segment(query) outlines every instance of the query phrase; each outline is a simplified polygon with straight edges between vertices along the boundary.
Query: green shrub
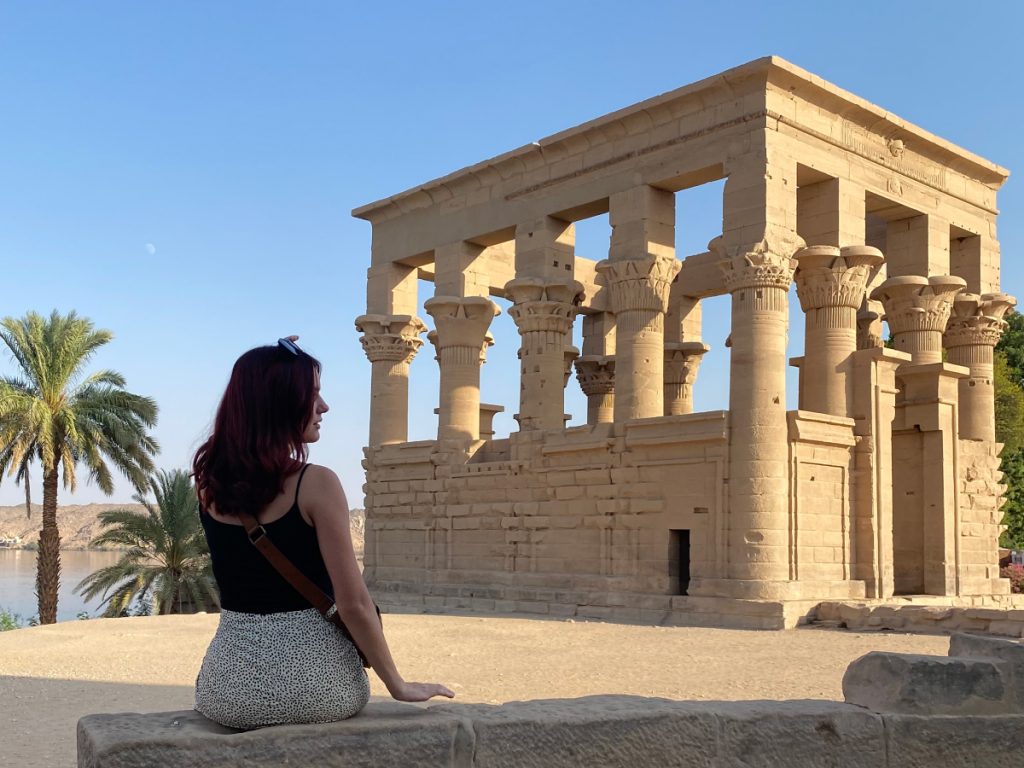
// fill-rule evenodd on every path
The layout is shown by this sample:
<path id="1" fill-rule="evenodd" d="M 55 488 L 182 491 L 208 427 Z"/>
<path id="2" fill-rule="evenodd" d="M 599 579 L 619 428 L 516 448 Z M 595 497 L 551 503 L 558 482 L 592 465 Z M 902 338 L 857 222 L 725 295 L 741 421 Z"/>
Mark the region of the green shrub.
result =
<path id="1" fill-rule="evenodd" d="M 8 631 L 20 628 L 22 625 L 22 620 L 20 615 L 7 611 L 6 609 L 0 608 L 0 631 Z"/>

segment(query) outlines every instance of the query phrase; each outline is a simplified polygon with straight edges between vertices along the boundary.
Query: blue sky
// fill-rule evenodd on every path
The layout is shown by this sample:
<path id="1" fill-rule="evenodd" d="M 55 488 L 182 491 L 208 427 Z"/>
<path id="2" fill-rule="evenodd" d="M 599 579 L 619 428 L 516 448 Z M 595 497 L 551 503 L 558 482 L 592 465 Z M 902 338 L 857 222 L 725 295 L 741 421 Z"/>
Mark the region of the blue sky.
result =
<path id="1" fill-rule="evenodd" d="M 332 407 L 311 458 L 339 471 L 354 506 L 361 506 L 361 449 L 366 436 L 369 370 L 351 321 L 363 311 L 371 227 L 350 217 L 351 209 L 619 108 L 764 55 L 776 54 L 1003 166 L 1024 172 L 1020 127 L 1023 121 L 1020 45 L 1024 5 L 938 2 L 777 3 L 593 2 L 206 2 L 7 2 L 0 14 L 0 316 L 74 309 L 116 334 L 92 365 L 121 370 L 133 391 L 154 396 L 160 404 L 161 467 L 185 466 L 207 430 L 233 360 L 245 349 L 294 332 L 325 364 L 323 391 Z M 499 433 L 510 431 L 518 394 L 515 329 L 506 314 L 495 322 L 497 341 L 483 375 L 483 399 L 507 407 L 495 422 Z M 1024 284 L 1024 194 L 1015 175 L 1000 192 L 1003 289 L 1019 295 Z M 726 332 L 727 298 L 707 304 L 705 340 L 714 345 L 694 393 L 698 410 L 726 407 L 728 357 L 720 347 Z M 720 228 L 720 186 L 680 195 L 679 253 L 698 252 Z M 425 349 L 413 363 L 412 439 L 433 435 L 437 380 L 432 355 Z M 607 220 L 591 220 L 578 229 L 578 252 L 594 259 L 607 244 Z M 61 503 L 104 501 L 101 491 L 83 483 L 77 494 L 62 493 Z M 571 381 L 566 409 L 585 421 L 585 402 Z M 23 492 L 3 477 L 0 504 L 19 503 Z M 791 327 L 791 352 L 800 354 L 802 330 Z M 122 482 L 112 501 L 127 501 L 132 491 Z M 10 359 L 0 354 L 0 372 L 12 372 Z"/>

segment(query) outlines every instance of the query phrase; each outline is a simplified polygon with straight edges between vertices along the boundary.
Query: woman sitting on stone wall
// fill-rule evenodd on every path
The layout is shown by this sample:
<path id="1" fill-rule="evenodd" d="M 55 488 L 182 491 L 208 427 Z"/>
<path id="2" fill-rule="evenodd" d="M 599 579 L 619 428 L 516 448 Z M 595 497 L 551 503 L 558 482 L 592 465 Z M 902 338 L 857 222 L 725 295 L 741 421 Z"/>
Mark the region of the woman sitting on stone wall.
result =
<path id="1" fill-rule="evenodd" d="M 206 654 L 197 680 L 195 708 L 207 717 L 226 726 L 246 729 L 285 723 L 329 722 L 353 716 L 367 704 L 370 686 L 357 647 L 396 700 L 417 701 L 454 694 L 442 684 L 406 682 L 398 672 L 358 566 L 351 539 L 347 501 L 338 476 L 327 468 L 306 463 L 307 445 L 320 439 L 320 421 L 329 408 L 320 395 L 320 363 L 295 345 L 296 337 L 287 337 L 274 346 L 254 348 L 238 358 L 217 413 L 212 436 L 197 451 L 192 467 L 222 607 L 219 626 Z M 251 541 L 243 520 L 249 514 L 259 522 L 253 541 L 264 533 L 282 554 L 335 601 L 336 608 L 356 645 L 304 598 Z"/>

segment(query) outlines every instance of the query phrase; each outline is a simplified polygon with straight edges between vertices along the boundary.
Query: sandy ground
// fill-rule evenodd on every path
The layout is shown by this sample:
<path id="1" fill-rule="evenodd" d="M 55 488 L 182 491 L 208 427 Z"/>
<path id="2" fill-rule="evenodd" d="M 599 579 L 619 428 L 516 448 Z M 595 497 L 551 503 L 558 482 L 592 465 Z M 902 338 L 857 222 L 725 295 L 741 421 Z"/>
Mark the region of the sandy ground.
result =
<path id="1" fill-rule="evenodd" d="M 386 633 L 401 672 L 409 680 L 443 681 L 458 693 L 457 701 L 496 703 L 515 700 L 575 697 L 606 692 L 683 699 L 726 700 L 815 698 L 841 700 L 841 676 L 850 661 L 871 650 L 940 654 L 948 652 L 948 637 L 810 629 L 781 632 L 763 632 L 692 628 L 668 628 L 483 616 L 389 615 L 385 616 Z M 128 711 L 149 712 L 191 708 L 194 680 L 206 647 L 217 625 L 216 615 L 200 615 L 78 621 L 0 633 L 0 739 L 4 764 L 29 768 L 75 765 L 75 724 L 83 714 Z M 386 691 L 371 673 L 374 694 L 386 696 Z"/>

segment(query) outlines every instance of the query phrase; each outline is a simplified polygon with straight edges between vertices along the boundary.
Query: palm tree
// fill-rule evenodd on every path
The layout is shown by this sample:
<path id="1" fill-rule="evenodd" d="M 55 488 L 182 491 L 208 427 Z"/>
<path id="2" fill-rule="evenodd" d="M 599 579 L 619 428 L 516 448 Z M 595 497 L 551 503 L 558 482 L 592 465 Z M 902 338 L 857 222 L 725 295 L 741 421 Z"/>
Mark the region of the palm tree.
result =
<path id="1" fill-rule="evenodd" d="M 15 474 L 27 485 L 29 464 L 38 461 L 43 480 L 43 510 L 38 553 L 36 586 L 40 624 L 56 622 L 60 566 L 60 539 L 56 521 L 58 484 L 73 492 L 77 486 L 76 469 L 80 463 L 107 496 L 114 492 L 113 477 L 108 462 L 140 490 L 153 470 L 152 456 L 159 450 L 156 441 L 146 431 L 156 425 L 157 406 L 153 399 L 126 392 L 124 376 L 108 369 L 86 375 L 83 369 L 98 349 L 112 339 L 110 331 L 94 329 L 93 322 L 72 312 L 64 316 L 54 310 L 48 318 L 31 311 L 23 319 L 5 318 L 0 324 L 0 338 L 8 347 L 19 369 L 18 375 L 0 377 L 0 474 Z"/>
<path id="2" fill-rule="evenodd" d="M 127 548 L 119 561 L 87 576 L 75 589 L 89 600 L 103 594 L 106 617 L 122 616 L 134 599 L 151 599 L 156 614 L 170 614 L 201 610 L 219 605 L 206 539 L 200 523 L 198 501 L 189 475 L 180 469 L 169 472 L 160 472 L 150 479 L 150 487 L 156 503 L 152 505 L 142 493 L 133 498 L 145 507 L 145 512 L 120 509 L 101 513 L 99 519 L 104 531 L 92 540 L 92 546 L 116 545 Z"/>

